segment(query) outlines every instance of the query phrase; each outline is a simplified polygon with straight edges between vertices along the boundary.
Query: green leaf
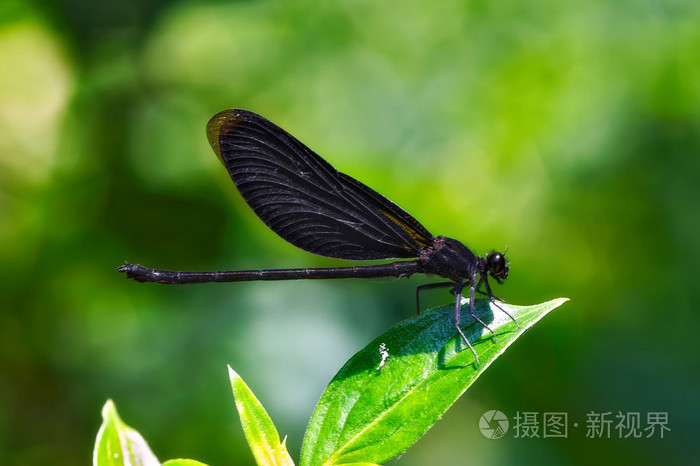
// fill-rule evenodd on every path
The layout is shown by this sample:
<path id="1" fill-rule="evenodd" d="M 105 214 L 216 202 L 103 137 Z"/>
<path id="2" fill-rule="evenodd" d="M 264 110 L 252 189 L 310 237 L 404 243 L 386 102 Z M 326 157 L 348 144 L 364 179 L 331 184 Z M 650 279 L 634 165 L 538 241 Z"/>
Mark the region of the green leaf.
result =
<path id="1" fill-rule="evenodd" d="M 127 425 L 121 420 L 112 401 L 108 400 L 104 406 L 102 412 L 103 422 L 98 433 L 93 454 L 93 466 L 119 466 L 128 465 L 151 466 L 160 466 L 160 463 L 152 452 L 143 438 L 138 432 Z"/>
<path id="2" fill-rule="evenodd" d="M 453 325 L 453 305 L 436 308 L 394 326 L 350 359 L 332 380 L 320 400 L 313 414 L 303 442 L 301 461 L 302 466 L 335 465 L 360 462 L 383 463 L 400 454 L 422 436 L 507 347 L 547 313 L 568 300 L 563 298 L 528 307 L 498 304 L 517 319 L 520 329 L 498 308 L 490 306 L 487 300 L 476 300 L 474 312 L 496 332 L 497 340 L 463 310 L 460 325 L 477 353 L 481 364 L 477 366 L 473 354 L 458 336 Z"/>
<path id="3" fill-rule="evenodd" d="M 257 464 L 261 466 L 274 465 L 295 465 L 288 453 L 284 442 L 280 442 L 279 435 L 271 419 L 255 396 L 239 375 L 229 366 L 229 375 L 236 404 L 247 441 L 252 451 Z"/>

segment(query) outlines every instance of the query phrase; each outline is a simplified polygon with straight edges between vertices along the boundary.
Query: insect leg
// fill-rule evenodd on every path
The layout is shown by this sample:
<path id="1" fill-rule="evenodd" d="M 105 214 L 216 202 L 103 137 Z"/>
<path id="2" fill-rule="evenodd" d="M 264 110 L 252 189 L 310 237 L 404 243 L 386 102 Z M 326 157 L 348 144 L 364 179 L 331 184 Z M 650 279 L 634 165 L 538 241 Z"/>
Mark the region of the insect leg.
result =
<path id="1" fill-rule="evenodd" d="M 454 282 L 440 282 L 438 283 L 434 283 L 421 285 L 416 288 L 416 297 L 417 313 L 419 316 L 421 311 L 420 304 L 420 292 L 425 290 L 441 288 L 448 287 L 454 285 Z"/>
<path id="2" fill-rule="evenodd" d="M 460 327 L 461 307 L 461 303 L 463 284 L 459 282 L 455 288 L 455 295 L 456 299 L 455 303 L 454 320 L 454 325 L 463 340 L 472 352 L 474 355 L 477 365 L 480 365 L 479 361 L 478 356 L 476 352 L 470 343 Z"/>
<path id="3" fill-rule="evenodd" d="M 474 313 L 475 295 L 476 290 L 481 286 L 482 281 L 481 277 L 476 285 L 471 285 L 470 289 L 469 312 L 471 317 L 473 318 L 485 328 L 489 330 L 492 334 L 494 340 L 498 340 L 497 339 L 495 332 Z"/>
<path id="4" fill-rule="evenodd" d="M 505 302 L 499 298 L 496 298 L 492 293 L 488 281 L 487 276 L 483 275 L 480 279 L 479 283 L 483 282 L 486 288 L 488 297 L 490 302 L 495 305 L 498 309 L 505 313 L 516 325 L 519 330 L 520 327 L 517 321 L 511 314 L 496 303 L 497 299 L 503 302 Z"/>
<path id="5" fill-rule="evenodd" d="M 508 302 L 497 296 L 493 295 L 492 297 L 493 299 L 502 302 L 500 303 L 505 303 L 507 304 Z M 488 293 L 485 292 L 478 289 L 475 292 L 486 297 L 488 297 Z"/>

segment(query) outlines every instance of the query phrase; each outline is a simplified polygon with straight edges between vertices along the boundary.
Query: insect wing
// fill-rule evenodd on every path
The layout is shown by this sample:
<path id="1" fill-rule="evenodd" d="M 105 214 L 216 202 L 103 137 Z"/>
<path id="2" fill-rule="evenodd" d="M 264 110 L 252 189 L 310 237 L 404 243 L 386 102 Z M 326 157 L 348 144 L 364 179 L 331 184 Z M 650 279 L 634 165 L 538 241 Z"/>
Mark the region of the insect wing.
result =
<path id="1" fill-rule="evenodd" d="M 287 132 L 261 116 L 247 110 L 224 110 L 213 117 L 207 127 L 209 141 L 245 200 L 266 225 L 287 241 L 302 249 L 319 255 L 343 259 L 364 260 L 416 257 L 421 249 L 432 244 L 433 236 L 414 218 L 391 201 L 355 179 L 340 172 Z"/>

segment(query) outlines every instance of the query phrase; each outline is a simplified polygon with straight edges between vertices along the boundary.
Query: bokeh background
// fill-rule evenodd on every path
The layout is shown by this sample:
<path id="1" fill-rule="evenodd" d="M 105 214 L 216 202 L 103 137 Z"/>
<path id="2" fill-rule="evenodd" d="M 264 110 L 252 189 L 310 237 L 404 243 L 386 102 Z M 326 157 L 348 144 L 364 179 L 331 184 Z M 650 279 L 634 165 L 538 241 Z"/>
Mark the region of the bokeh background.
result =
<path id="1" fill-rule="evenodd" d="M 204 128 L 209 116 L 226 107 L 253 109 L 287 129 L 338 167 L 382 192 L 417 217 L 432 233 L 457 237 L 480 253 L 508 246 L 512 275 L 497 294 L 516 304 L 531 304 L 566 295 L 571 301 L 548 316 L 502 356 L 433 429 L 394 464 L 684 464 L 699 455 L 699 362 L 697 261 L 700 255 L 700 3 L 691 0 L 558 2 L 550 1 L 208 1 L 134 0 L 97 2 L 2 0 L 0 14 L 0 463 L 16 465 L 72 465 L 89 463 L 103 403 L 112 397 L 125 421 L 140 430 L 160 459 L 190 457 L 212 464 L 253 464 L 231 398 L 225 364 L 231 364 L 260 397 L 297 459 L 306 422 L 326 383 L 351 355 L 397 321 L 414 315 L 414 288 L 427 280 L 264 283 L 172 287 L 129 282 L 115 270 L 124 260 L 161 268 L 201 270 L 338 265 L 335 261 L 309 255 L 280 240 L 250 212 L 206 142 Z M 568 439 L 485 439 L 478 430 L 479 416 L 492 408 L 513 417 L 518 412 L 568 412 Z M 586 439 L 586 413 L 668 412 L 670 432 L 647 439 Z M 430 304 L 448 303 L 450 295 L 434 292 Z"/>

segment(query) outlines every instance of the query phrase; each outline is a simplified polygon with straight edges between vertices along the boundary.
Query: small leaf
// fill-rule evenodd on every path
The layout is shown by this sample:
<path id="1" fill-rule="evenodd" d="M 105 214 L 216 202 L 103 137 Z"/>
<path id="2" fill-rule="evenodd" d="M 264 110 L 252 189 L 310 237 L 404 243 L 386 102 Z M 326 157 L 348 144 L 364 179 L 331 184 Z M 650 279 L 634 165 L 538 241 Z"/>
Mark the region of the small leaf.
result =
<path id="1" fill-rule="evenodd" d="M 103 422 L 98 433 L 93 454 L 93 466 L 121 466 L 125 465 L 154 466 L 160 466 L 160 463 L 152 452 L 143 438 L 138 432 L 127 425 L 120 419 L 113 402 L 109 399 L 104 406 L 102 412 Z"/>
<path id="2" fill-rule="evenodd" d="M 284 465 L 295 465 L 288 453 L 284 442 L 280 442 L 279 435 L 271 419 L 255 396 L 239 375 L 229 366 L 229 374 L 237 409 L 239 413 L 246 438 L 255 458 L 257 464 L 261 466 Z"/>
<path id="3" fill-rule="evenodd" d="M 476 300 L 475 313 L 497 333 L 497 340 L 463 310 L 461 326 L 477 353 L 481 364 L 477 366 L 473 354 L 457 335 L 453 325 L 453 305 L 436 308 L 394 326 L 350 359 L 332 380 L 320 400 L 310 421 L 302 448 L 301 464 L 305 466 L 332 465 L 365 462 L 381 464 L 400 454 L 423 435 L 506 348 L 547 313 L 568 300 L 564 298 L 537 305 L 526 307 L 498 304 L 518 320 L 520 330 L 505 313 L 489 304 L 488 300 Z"/>

